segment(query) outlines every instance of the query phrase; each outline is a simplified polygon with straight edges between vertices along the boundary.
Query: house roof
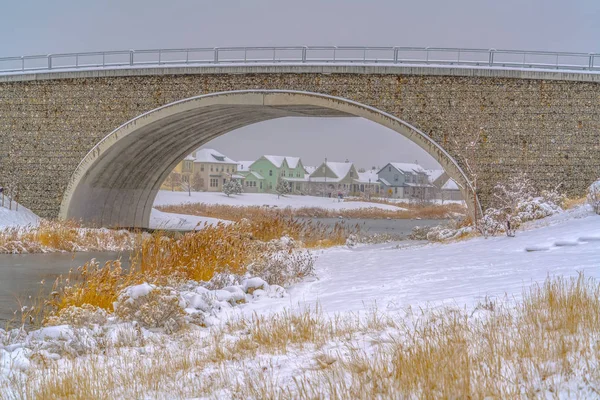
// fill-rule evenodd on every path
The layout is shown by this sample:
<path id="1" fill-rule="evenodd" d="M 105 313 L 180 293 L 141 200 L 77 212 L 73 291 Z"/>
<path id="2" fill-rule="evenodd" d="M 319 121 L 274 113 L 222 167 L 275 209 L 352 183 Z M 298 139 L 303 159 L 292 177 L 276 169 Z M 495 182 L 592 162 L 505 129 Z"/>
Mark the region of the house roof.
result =
<path id="1" fill-rule="evenodd" d="M 298 157 L 283 156 L 267 155 L 262 156 L 269 161 L 275 166 L 280 169 L 283 164 L 284 160 L 285 160 L 289 168 L 293 169 L 297 167 L 299 162 L 300 162 L 300 158 Z"/>
<path id="2" fill-rule="evenodd" d="M 329 169 L 339 178 L 341 179 L 345 177 L 353 166 L 353 164 L 349 162 L 327 162 L 326 164 Z"/>
<path id="3" fill-rule="evenodd" d="M 186 156 L 184 160 L 187 161 L 194 161 L 195 159 L 193 155 L 189 155 L 187 156 Z"/>
<path id="4" fill-rule="evenodd" d="M 255 171 L 251 171 L 245 176 L 252 175 L 257 179 L 262 180 L 266 179 L 261 175 L 261 174 Z"/>
<path id="5" fill-rule="evenodd" d="M 426 172 L 429 177 L 430 182 L 433 182 L 437 180 L 440 176 L 444 174 L 445 171 L 442 169 L 433 169 L 431 170 L 426 170 Z"/>
<path id="6" fill-rule="evenodd" d="M 238 161 L 238 171 L 245 172 L 251 171 L 249 170 L 250 166 L 256 161 Z"/>
<path id="7" fill-rule="evenodd" d="M 388 164 L 390 164 L 401 172 L 406 173 L 406 172 L 419 173 L 426 173 L 426 170 L 418 164 L 408 163 L 391 162 Z"/>
<path id="8" fill-rule="evenodd" d="M 317 167 L 313 166 L 304 166 L 304 170 L 305 168 L 306 173 L 310 175 L 311 174 L 315 171 Z"/>
<path id="9" fill-rule="evenodd" d="M 448 179 L 448 180 L 442 187 L 443 190 L 459 190 L 459 188 L 456 182 L 452 179 Z"/>
<path id="10" fill-rule="evenodd" d="M 195 162 L 199 163 L 200 162 L 218 163 L 227 164 L 237 164 L 237 162 L 231 159 L 219 152 L 213 149 L 207 148 L 201 149 L 196 151 L 195 156 Z"/>
<path id="11" fill-rule="evenodd" d="M 378 177 L 377 171 L 373 170 L 368 170 L 370 171 L 362 172 L 358 172 L 358 179 L 354 179 L 358 182 L 361 183 L 370 183 L 368 182 L 374 183 L 378 182 L 379 178 Z"/>

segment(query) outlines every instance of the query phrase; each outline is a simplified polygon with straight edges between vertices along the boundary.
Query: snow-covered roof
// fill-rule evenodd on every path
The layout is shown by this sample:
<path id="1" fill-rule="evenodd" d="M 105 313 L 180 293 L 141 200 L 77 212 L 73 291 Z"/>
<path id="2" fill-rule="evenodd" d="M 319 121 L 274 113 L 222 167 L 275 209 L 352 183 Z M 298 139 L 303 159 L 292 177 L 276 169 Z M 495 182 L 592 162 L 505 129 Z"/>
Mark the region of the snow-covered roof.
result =
<path id="1" fill-rule="evenodd" d="M 280 169 L 283 163 L 285 159 L 289 168 L 293 169 L 297 167 L 299 162 L 300 162 L 300 158 L 298 157 L 283 156 L 267 155 L 262 156 L 269 161 L 275 166 Z"/>
<path id="2" fill-rule="evenodd" d="M 193 155 L 189 155 L 187 156 L 186 156 L 184 160 L 187 161 L 194 161 L 195 159 Z"/>
<path id="3" fill-rule="evenodd" d="M 404 173 L 406 172 L 419 173 L 426 173 L 426 170 L 418 164 L 408 163 L 390 162 L 391 165 L 400 171 Z"/>
<path id="4" fill-rule="evenodd" d="M 306 175 L 303 177 L 282 177 L 283 180 L 291 182 L 303 182 L 308 181 L 308 176 L 310 175 Z"/>
<path id="5" fill-rule="evenodd" d="M 236 174 L 231 175 L 231 178 L 234 179 L 242 179 L 246 178 L 242 175 Z"/>
<path id="6" fill-rule="evenodd" d="M 375 183 L 379 180 L 378 175 L 376 170 L 368 170 L 370 171 L 362 172 L 358 172 L 358 179 L 354 179 L 358 182 L 363 183 L 367 183 L 372 182 L 370 183 Z"/>
<path id="7" fill-rule="evenodd" d="M 433 169 L 431 170 L 426 170 L 426 172 L 428 176 L 430 181 L 433 182 L 438 179 L 441 175 L 443 175 L 445 171 L 442 169 Z"/>
<path id="8" fill-rule="evenodd" d="M 326 164 L 329 169 L 340 179 L 344 178 L 348 173 L 352 167 L 353 165 L 352 163 L 348 162 L 327 162 Z"/>
<path id="9" fill-rule="evenodd" d="M 195 162 L 223 163 L 224 164 L 237 164 L 237 162 L 227 157 L 221 153 L 213 149 L 206 148 L 196 151 L 195 156 Z"/>
<path id="10" fill-rule="evenodd" d="M 304 166 L 304 170 L 305 168 L 306 173 L 310 175 L 311 174 L 315 171 L 317 167 L 313 166 Z"/>
<path id="11" fill-rule="evenodd" d="M 448 181 L 442 186 L 442 190 L 459 190 L 459 188 L 456 182 L 452 179 L 448 179 Z"/>
<path id="12" fill-rule="evenodd" d="M 264 177 L 262 175 L 255 171 L 250 171 L 248 175 L 252 175 L 256 178 L 260 180 L 264 180 Z"/>
<path id="13" fill-rule="evenodd" d="M 380 181 L 385 185 L 389 187 L 393 186 L 388 182 L 388 181 L 383 178 L 379 178 Z"/>
<path id="14" fill-rule="evenodd" d="M 256 161 L 238 161 L 238 171 L 245 172 L 249 172 L 250 170 L 250 165 L 254 163 Z"/>

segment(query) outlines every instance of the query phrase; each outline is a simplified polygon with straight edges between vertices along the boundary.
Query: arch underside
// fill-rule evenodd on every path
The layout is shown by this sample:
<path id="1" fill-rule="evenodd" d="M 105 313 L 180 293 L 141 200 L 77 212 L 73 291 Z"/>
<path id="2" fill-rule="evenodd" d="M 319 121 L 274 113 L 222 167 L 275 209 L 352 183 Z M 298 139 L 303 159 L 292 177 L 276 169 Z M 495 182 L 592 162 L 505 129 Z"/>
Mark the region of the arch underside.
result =
<path id="1" fill-rule="evenodd" d="M 249 92 L 231 92 L 196 97 L 171 104 L 149 112 L 121 126 L 106 137 L 84 158 L 73 175 L 62 202 L 60 214 L 61 219 L 77 219 L 94 226 L 123 227 L 148 227 L 152 205 L 162 183 L 178 162 L 200 146 L 221 135 L 248 125 L 281 117 L 364 117 L 394 129 L 422 147 L 437 160 L 446 171 L 460 186 L 465 199 L 471 199 L 469 182 L 454 160 L 425 135 L 409 125 L 376 110 L 349 101 L 328 96 L 298 92 L 253 91 Z M 471 210 L 477 206 L 466 201 Z"/>

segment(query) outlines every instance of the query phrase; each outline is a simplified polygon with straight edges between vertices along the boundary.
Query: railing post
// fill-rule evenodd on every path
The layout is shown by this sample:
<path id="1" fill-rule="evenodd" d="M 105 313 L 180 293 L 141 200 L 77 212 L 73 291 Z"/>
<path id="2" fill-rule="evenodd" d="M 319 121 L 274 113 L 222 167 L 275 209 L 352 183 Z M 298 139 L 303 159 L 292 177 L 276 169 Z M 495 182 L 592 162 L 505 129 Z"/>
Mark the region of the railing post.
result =
<path id="1" fill-rule="evenodd" d="M 588 67 L 591 71 L 594 67 L 594 60 L 595 54 L 593 53 L 589 53 L 589 58 Z"/>
<path id="2" fill-rule="evenodd" d="M 130 66 L 133 66 L 134 64 L 134 50 L 130 50 L 129 53 L 129 62 Z"/>
<path id="3" fill-rule="evenodd" d="M 398 49 L 399 48 L 395 47 L 393 49 L 393 62 L 394 64 L 398 63 Z"/>
<path id="4" fill-rule="evenodd" d="M 493 49 L 490 49 L 489 52 L 489 65 L 490 67 L 493 66 L 494 62 L 494 52 L 497 50 Z"/>
<path id="5" fill-rule="evenodd" d="M 79 53 L 77 53 L 76 56 L 76 68 L 80 67 L 79 66 L 79 62 L 78 64 L 79 58 Z"/>
<path id="6" fill-rule="evenodd" d="M 161 64 L 161 60 L 162 52 L 159 48 L 158 53 L 158 63 L 159 65 Z"/>
<path id="7" fill-rule="evenodd" d="M 188 64 L 189 62 L 189 49 L 186 49 L 186 62 L 184 63 Z"/>
<path id="8" fill-rule="evenodd" d="M 219 48 L 214 48 L 214 63 L 217 64 L 218 64 L 219 60 Z"/>
<path id="9" fill-rule="evenodd" d="M 47 57 L 48 59 L 48 69 L 52 69 L 52 55 L 50 54 L 49 53 Z"/>
<path id="10" fill-rule="evenodd" d="M 25 57 L 23 56 L 21 56 L 21 60 L 22 68 L 21 68 L 24 73 L 25 67 Z"/>
<path id="11" fill-rule="evenodd" d="M 430 63 L 429 62 L 429 47 L 426 47 L 426 64 Z"/>
<path id="12" fill-rule="evenodd" d="M 305 46 L 303 46 L 302 51 L 302 63 L 306 63 L 307 51 L 307 47 Z"/>
<path id="13" fill-rule="evenodd" d="M 337 46 L 334 46 L 333 53 L 333 61 L 335 64 L 336 58 Z"/>

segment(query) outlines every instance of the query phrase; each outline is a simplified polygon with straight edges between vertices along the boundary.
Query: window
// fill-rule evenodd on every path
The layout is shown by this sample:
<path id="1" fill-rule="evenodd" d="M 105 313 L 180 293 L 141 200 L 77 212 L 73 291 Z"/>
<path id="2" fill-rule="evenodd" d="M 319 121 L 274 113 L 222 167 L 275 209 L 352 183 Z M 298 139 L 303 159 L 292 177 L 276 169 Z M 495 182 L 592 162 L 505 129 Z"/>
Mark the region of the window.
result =
<path id="1" fill-rule="evenodd" d="M 260 189 L 264 188 L 263 187 L 262 180 L 260 183 Z"/>
<path id="2" fill-rule="evenodd" d="M 201 172 L 204 172 L 204 164 L 201 164 L 200 169 Z"/>
<path id="3" fill-rule="evenodd" d="M 224 185 L 226 183 L 226 179 L 224 177 L 223 182 Z"/>
<path id="4" fill-rule="evenodd" d="M 391 166 L 388 167 L 388 172 L 391 172 Z"/>
<path id="5" fill-rule="evenodd" d="M 271 170 L 269 170 L 269 176 L 273 176 L 273 171 Z"/>
<path id="6" fill-rule="evenodd" d="M 210 181 L 210 187 L 218 187 L 218 179 L 216 178 L 211 178 Z"/>
<path id="7" fill-rule="evenodd" d="M 224 166 L 221 166 L 221 172 L 224 172 Z"/>
<path id="8" fill-rule="evenodd" d="M 213 166 L 211 163 L 210 167 L 210 171 L 213 172 Z"/>
<path id="9" fill-rule="evenodd" d="M 285 171 L 286 170 L 282 170 L 281 176 L 282 175 L 284 178 L 286 176 Z"/>
<path id="10" fill-rule="evenodd" d="M 399 181 L 399 176 L 400 175 L 396 174 L 394 176 L 394 181 L 397 182 Z"/>
<path id="11" fill-rule="evenodd" d="M 394 191 L 396 195 L 398 192 L 398 188 L 396 187 Z"/>

